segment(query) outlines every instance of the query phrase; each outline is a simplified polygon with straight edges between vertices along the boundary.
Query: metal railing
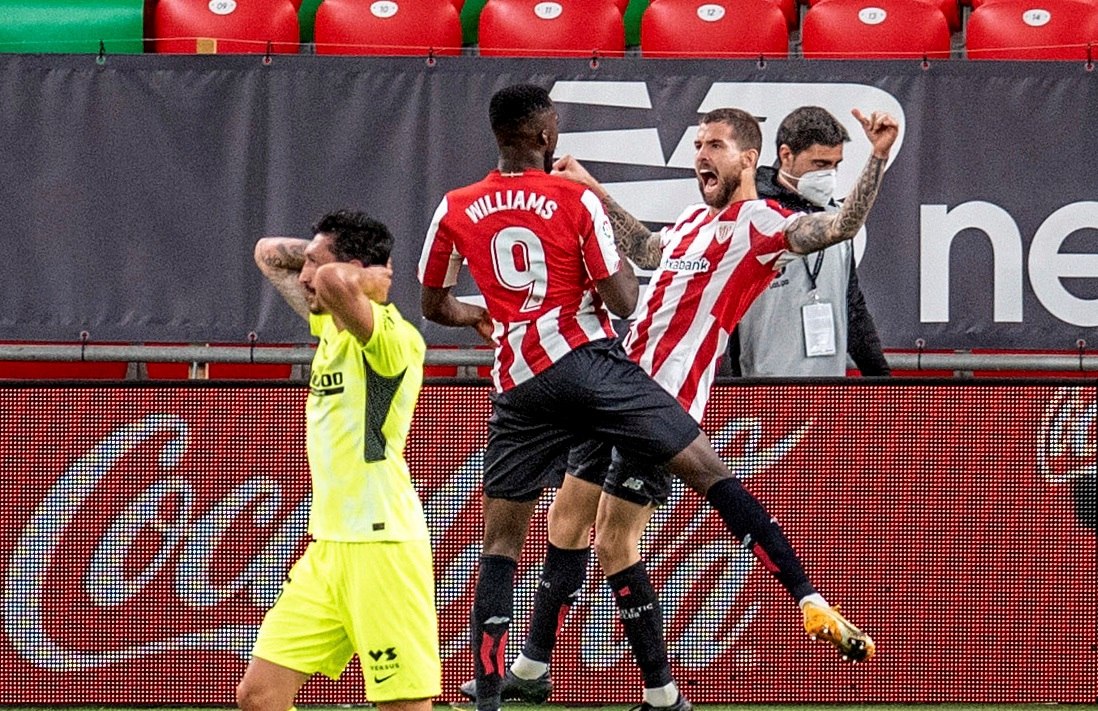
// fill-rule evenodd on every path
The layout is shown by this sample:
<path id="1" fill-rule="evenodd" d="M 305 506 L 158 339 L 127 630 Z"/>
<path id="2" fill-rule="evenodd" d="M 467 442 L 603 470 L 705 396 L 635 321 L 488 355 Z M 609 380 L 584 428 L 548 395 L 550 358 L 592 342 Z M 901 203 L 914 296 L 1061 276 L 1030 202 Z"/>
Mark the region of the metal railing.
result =
<path id="1" fill-rule="evenodd" d="M 270 364 L 309 364 L 314 354 L 314 347 L 306 345 L 271 346 L 177 345 L 103 345 L 73 344 L 0 344 L 0 361 L 71 362 L 194 363 Z M 960 376 L 975 371 L 1098 372 L 1098 352 L 1090 353 L 1081 348 L 1077 353 L 1046 354 L 1030 353 L 915 352 L 887 353 L 886 357 L 891 369 L 906 371 L 951 371 Z M 466 348 L 428 349 L 426 364 L 438 366 L 478 367 L 492 365 L 491 350 Z"/>

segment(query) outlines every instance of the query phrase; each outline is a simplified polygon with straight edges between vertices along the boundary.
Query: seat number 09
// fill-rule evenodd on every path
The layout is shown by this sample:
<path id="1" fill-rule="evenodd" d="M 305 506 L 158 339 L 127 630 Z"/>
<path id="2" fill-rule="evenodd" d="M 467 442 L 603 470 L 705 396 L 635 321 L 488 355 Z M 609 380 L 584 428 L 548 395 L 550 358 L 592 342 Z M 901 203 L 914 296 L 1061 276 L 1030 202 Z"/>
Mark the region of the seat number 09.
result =
<path id="1" fill-rule="evenodd" d="M 495 234 L 492 240 L 493 267 L 498 284 L 509 290 L 525 293 L 526 297 L 520 312 L 536 311 L 541 306 L 546 294 L 548 277 L 543 244 L 538 236 L 530 230 L 522 227 L 508 227 Z"/>

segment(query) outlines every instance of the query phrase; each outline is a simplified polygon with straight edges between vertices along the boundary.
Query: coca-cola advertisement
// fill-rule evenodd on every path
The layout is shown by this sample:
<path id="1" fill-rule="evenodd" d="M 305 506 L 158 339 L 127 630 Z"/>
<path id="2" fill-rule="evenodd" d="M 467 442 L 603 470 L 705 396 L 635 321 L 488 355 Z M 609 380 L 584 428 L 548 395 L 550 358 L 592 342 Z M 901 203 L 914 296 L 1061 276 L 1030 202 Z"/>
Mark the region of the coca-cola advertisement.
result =
<path id="1" fill-rule="evenodd" d="M 678 485 L 649 525 L 642 551 L 660 594 L 673 670 L 687 697 L 696 702 L 1093 702 L 1098 694 L 1098 584 L 1096 562 L 1095 480 L 1098 457 L 1098 398 L 1092 384 L 905 383 L 890 385 L 719 385 L 702 424 L 720 454 L 781 523 L 820 592 L 875 639 L 878 654 L 863 664 L 844 663 L 832 647 L 806 638 L 796 605 L 696 494 Z M 0 703 L 231 704 L 261 618 L 306 540 L 309 484 L 304 448 L 304 389 L 287 386 L 74 387 L 14 385 L 0 389 L 0 469 L 7 483 L 0 522 L 4 628 L 0 649 Z M 445 701 L 461 700 L 456 688 L 473 674 L 466 635 L 480 541 L 480 472 L 489 409 L 488 386 L 430 384 L 423 390 L 406 452 L 428 518 L 435 554 Z M 639 703 L 641 684 L 603 578 L 593 562 L 583 594 L 564 625 L 552 664 L 555 701 L 565 703 Z M 509 658 L 520 649 L 545 543 L 545 516 L 538 514 L 519 568 Z M 304 703 L 364 702 L 359 667 L 353 662 L 338 682 L 319 678 L 306 685 Z"/>

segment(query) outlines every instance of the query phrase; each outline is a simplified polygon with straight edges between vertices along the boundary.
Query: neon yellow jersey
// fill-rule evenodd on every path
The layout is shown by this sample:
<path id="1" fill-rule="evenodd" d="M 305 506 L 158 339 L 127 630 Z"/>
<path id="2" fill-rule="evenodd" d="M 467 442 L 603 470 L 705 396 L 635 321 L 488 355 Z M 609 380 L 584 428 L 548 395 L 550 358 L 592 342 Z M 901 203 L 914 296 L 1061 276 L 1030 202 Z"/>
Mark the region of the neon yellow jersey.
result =
<path id="1" fill-rule="evenodd" d="M 350 542 L 416 540 L 429 538 L 420 500 L 412 484 L 403 451 L 422 382 L 425 342 L 415 327 L 405 320 L 394 305 L 373 304 L 374 330 L 368 343 L 364 344 L 348 331 L 338 329 L 331 314 L 310 315 L 310 331 L 320 339 L 312 364 L 310 388 L 306 406 L 308 459 L 312 478 L 312 496 L 309 531 L 315 539 Z"/>

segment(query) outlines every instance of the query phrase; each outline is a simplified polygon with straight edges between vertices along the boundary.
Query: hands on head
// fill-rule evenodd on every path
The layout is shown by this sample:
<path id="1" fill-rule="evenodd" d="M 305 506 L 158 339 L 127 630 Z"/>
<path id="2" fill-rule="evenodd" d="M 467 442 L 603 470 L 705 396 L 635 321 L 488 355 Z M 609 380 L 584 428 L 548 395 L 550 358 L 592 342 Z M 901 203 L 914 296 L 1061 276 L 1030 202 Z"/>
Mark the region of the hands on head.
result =
<path id="1" fill-rule="evenodd" d="M 362 267 L 364 273 L 363 290 L 367 297 L 378 303 L 384 303 L 388 301 L 388 295 L 391 288 L 393 272 L 390 260 L 389 264 Z"/>
<path id="2" fill-rule="evenodd" d="M 873 154 L 879 158 L 887 158 L 891 148 L 899 134 L 899 123 L 895 118 L 886 112 L 872 112 L 867 116 L 855 107 L 851 113 L 861 124 L 873 148 Z"/>

